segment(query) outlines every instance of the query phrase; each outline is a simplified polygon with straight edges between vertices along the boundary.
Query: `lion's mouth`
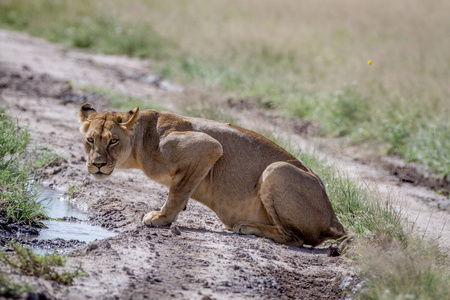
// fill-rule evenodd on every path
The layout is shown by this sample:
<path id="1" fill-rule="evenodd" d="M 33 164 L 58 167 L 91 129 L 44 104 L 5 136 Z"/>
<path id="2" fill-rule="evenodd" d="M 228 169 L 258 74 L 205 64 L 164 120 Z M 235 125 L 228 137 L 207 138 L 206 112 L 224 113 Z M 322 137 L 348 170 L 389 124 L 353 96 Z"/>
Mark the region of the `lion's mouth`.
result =
<path id="1" fill-rule="evenodd" d="M 112 171 L 112 170 L 108 173 L 107 174 L 104 170 L 100 170 L 98 169 L 96 170 L 89 170 L 91 175 L 94 179 L 100 180 L 108 178 L 111 175 Z M 93 171 L 95 172 L 90 172 Z M 108 169 L 107 171 L 109 171 Z"/>
<path id="2" fill-rule="evenodd" d="M 89 172 L 94 179 L 96 179 L 100 180 L 108 178 L 112 173 L 114 169 L 114 167 L 110 165 L 111 166 L 102 166 L 99 168 L 100 167 L 93 165 L 95 164 L 88 164 L 87 167 L 88 172 Z"/>
<path id="3" fill-rule="evenodd" d="M 107 174 L 99 171 L 96 173 L 91 173 L 91 175 L 94 179 L 101 180 L 108 178 L 111 174 Z"/>

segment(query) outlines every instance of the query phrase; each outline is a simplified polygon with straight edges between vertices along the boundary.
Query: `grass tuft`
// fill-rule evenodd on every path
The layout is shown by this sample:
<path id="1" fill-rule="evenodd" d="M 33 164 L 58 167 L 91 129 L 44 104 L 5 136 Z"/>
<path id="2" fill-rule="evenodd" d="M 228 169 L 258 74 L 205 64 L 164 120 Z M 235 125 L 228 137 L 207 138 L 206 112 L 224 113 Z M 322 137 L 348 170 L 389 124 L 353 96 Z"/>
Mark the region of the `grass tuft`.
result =
<path id="1" fill-rule="evenodd" d="M 21 221 L 30 225 L 34 225 L 41 226 L 40 219 L 46 219 L 43 206 L 37 200 L 39 195 L 36 187 L 39 183 L 39 179 L 34 171 L 32 167 L 33 163 L 26 149 L 30 139 L 30 135 L 26 128 L 21 127 L 2 111 L 0 111 L 0 210 L 6 211 L 6 222 L 9 223 Z"/>
<path id="2" fill-rule="evenodd" d="M 39 277 L 67 285 L 73 283 L 75 277 L 85 274 L 80 265 L 72 272 L 65 270 L 61 272 L 56 268 L 65 266 L 66 261 L 66 257 L 58 254 L 42 255 L 34 254 L 30 247 L 23 247 L 16 243 L 9 243 L 13 249 L 14 255 L 4 252 L 0 252 L 0 262 L 10 266 L 18 270 L 25 275 Z"/>
<path id="3" fill-rule="evenodd" d="M 6 274 L 0 271 L 0 296 L 8 299 L 10 298 L 17 299 L 23 297 L 24 294 L 33 291 L 31 287 L 28 283 L 24 282 L 25 283 L 20 284 L 13 282 L 11 278 Z"/>
<path id="4" fill-rule="evenodd" d="M 72 185 L 70 185 L 67 190 L 68 191 L 64 192 L 64 195 L 68 195 L 66 196 L 70 199 L 74 199 L 77 195 L 80 192 L 81 188 L 80 186 Z"/>

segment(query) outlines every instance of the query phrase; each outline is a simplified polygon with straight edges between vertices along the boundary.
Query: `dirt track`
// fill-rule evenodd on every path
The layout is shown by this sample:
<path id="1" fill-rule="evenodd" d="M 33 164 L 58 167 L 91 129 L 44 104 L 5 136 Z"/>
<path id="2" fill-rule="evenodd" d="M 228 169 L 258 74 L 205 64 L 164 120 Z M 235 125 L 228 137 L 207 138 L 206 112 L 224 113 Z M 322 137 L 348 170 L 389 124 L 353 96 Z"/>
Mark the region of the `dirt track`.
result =
<path id="1" fill-rule="evenodd" d="M 172 298 L 179 299 L 229 299 L 266 298 L 334 299 L 345 298 L 340 286 L 345 277 L 352 275 L 349 264 L 342 258 L 326 257 L 326 248 L 305 249 L 291 248 L 260 238 L 237 235 L 227 232 L 213 212 L 192 200 L 175 224 L 179 228 L 150 228 L 140 225 L 142 214 L 162 206 L 168 189 L 151 181 L 139 171 L 115 171 L 115 175 L 106 181 L 95 181 L 90 179 L 86 170 L 77 113 L 84 96 L 73 94 L 66 81 L 81 85 L 98 86 L 160 102 L 170 109 L 173 93 L 162 85 L 142 82 L 139 78 L 148 73 L 148 62 L 124 57 L 94 55 L 65 50 L 58 46 L 17 33 L 0 30 L 0 104 L 8 103 L 8 112 L 19 119 L 22 124 L 28 124 L 35 144 L 47 145 L 70 160 L 59 169 L 47 170 L 47 181 L 60 187 L 77 186 L 81 188 L 75 200 L 78 205 L 96 214 L 98 222 L 118 232 L 119 236 L 89 244 L 76 251 L 69 259 L 69 264 L 76 265 L 81 262 L 88 275 L 77 279 L 74 285 L 67 287 L 40 281 L 35 284 L 58 298 L 71 299 L 139 299 L 143 298 L 158 299 Z M 410 206 L 408 214 L 414 222 L 417 216 L 418 227 L 426 230 L 427 236 L 435 238 L 441 235 L 442 244 L 450 249 L 450 226 L 442 227 L 448 216 L 448 199 L 438 196 L 427 188 L 399 183 L 395 177 L 377 167 L 360 163 L 348 157 L 327 141 L 324 154 L 343 171 L 359 176 L 370 185 L 376 185 L 382 193 L 392 193 Z M 100 110 L 107 107 L 100 98 L 88 99 Z M 299 136 L 293 136 L 301 144 L 312 144 Z M 318 144 L 325 142 L 314 140 Z"/>

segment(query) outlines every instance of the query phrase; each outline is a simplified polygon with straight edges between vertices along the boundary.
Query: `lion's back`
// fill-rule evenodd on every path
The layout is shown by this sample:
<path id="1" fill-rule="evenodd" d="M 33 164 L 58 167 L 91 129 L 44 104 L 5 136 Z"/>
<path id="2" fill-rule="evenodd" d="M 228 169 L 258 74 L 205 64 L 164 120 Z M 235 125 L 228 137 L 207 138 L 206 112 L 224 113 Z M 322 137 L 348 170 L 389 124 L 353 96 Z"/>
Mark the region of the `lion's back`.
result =
<path id="1" fill-rule="evenodd" d="M 261 175 L 266 168 L 272 163 L 281 161 L 290 162 L 296 165 L 302 166 L 303 164 L 293 156 L 283 149 L 271 141 L 260 135 L 251 131 L 230 124 L 200 119 L 195 119 L 193 122 L 193 130 L 203 132 L 220 142 L 223 148 L 223 155 L 215 164 L 209 175 L 205 180 L 220 194 L 234 194 L 229 197 L 236 197 L 235 193 L 239 193 L 239 197 L 246 197 L 255 191 Z"/>

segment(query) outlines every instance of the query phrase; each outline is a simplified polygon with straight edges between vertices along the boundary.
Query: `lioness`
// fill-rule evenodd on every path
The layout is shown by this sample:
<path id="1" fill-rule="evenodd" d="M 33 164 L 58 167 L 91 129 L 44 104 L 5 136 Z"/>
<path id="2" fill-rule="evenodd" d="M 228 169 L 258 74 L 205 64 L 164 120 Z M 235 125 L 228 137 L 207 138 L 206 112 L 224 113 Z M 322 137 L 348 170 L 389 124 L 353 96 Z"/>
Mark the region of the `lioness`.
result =
<path id="1" fill-rule="evenodd" d="M 302 162 L 274 143 L 254 132 L 228 124 L 204 119 L 185 117 L 173 113 L 151 110 L 139 111 L 139 106 L 128 112 L 104 112 L 98 113 L 90 103 L 85 103 L 80 108 L 79 119 L 82 123 L 81 132 L 85 134 L 84 146 L 87 157 L 87 168 L 94 178 L 101 179 L 108 177 L 115 168 L 133 168 L 140 169 L 151 179 L 169 187 L 169 194 L 165 203 L 159 211 L 151 211 L 144 216 L 142 222 L 148 225 L 161 226 L 170 224 L 186 206 L 189 198 L 195 199 L 212 209 L 228 229 L 240 234 L 251 234 L 271 239 L 276 242 L 299 247 L 305 244 L 316 246 L 329 239 L 338 239 L 346 237 L 340 248 L 340 251 L 353 235 L 342 226 L 337 219 L 320 178 Z"/>

